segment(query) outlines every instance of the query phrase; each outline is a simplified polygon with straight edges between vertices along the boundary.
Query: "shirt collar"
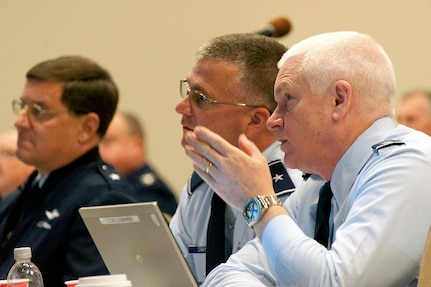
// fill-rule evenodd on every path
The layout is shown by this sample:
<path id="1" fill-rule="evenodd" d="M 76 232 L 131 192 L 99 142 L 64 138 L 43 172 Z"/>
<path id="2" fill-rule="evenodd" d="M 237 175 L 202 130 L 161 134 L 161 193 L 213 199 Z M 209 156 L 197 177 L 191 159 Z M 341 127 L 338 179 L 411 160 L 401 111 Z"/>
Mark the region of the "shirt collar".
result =
<path id="1" fill-rule="evenodd" d="M 370 127 L 363 132 L 347 150 L 337 164 L 332 175 L 331 184 L 331 188 L 333 192 L 334 199 L 336 200 L 338 206 L 340 206 L 347 196 L 357 176 L 365 164 L 366 164 L 373 153 L 372 145 L 381 142 L 387 138 L 387 133 L 395 129 L 395 125 L 390 117 L 385 117 L 375 121 Z"/>

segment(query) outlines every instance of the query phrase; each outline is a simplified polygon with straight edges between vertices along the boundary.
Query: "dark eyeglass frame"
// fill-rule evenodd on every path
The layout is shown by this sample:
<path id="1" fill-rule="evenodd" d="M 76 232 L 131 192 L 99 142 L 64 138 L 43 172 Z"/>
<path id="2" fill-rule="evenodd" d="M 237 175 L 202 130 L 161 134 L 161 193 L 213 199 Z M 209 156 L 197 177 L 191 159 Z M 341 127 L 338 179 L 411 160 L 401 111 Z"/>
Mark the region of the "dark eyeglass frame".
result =
<path id="1" fill-rule="evenodd" d="M 187 80 L 185 79 L 181 79 L 180 82 L 180 95 L 183 99 L 184 98 L 188 95 L 189 95 L 191 101 L 195 102 L 199 107 L 201 102 L 208 104 L 220 104 L 237 106 L 246 107 L 257 108 L 264 107 L 260 105 L 254 105 L 242 103 L 235 103 L 231 102 L 219 101 L 211 99 L 207 96 L 201 92 L 197 90 L 191 89 Z"/>
<path id="2" fill-rule="evenodd" d="M 12 109 L 17 116 L 23 109 L 27 108 L 27 114 L 32 117 L 39 121 L 42 120 L 43 116 L 46 115 L 57 115 L 63 113 L 69 112 L 69 110 L 64 110 L 60 111 L 56 110 L 51 110 L 43 108 L 42 106 L 37 103 L 33 103 L 29 104 L 26 103 L 20 99 L 14 99 L 12 102 Z"/>

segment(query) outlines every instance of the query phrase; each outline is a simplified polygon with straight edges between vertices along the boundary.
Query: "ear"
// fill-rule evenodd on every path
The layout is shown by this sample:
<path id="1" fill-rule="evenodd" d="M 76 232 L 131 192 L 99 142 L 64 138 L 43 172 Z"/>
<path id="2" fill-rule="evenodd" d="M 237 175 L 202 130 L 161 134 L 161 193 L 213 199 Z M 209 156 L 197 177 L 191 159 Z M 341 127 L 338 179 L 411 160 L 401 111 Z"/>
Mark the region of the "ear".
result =
<path id="1" fill-rule="evenodd" d="M 131 141 L 132 141 L 133 148 L 136 150 L 141 150 L 144 145 L 144 140 L 142 136 L 140 135 L 132 135 Z"/>
<path id="2" fill-rule="evenodd" d="M 130 154 L 134 154 L 135 157 L 142 158 L 145 162 L 146 160 L 146 151 L 145 140 L 143 136 L 141 135 L 133 135 L 131 139 L 131 150 Z"/>
<path id="3" fill-rule="evenodd" d="M 334 120 L 338 120 L 344 117 L 350 109 L 350 107 L 352 103 L 352 88 L 349 82 L 343 80 L 335 81 L 333 95 L 334 95 L 334 99 L 333 106 L 334 108 L 333 112 L 333 116 L 332 114 Z"/>
<path id="4" fill-rule="evenodd" d="M 79 132 L 78 139 L 79 142 L 83 143 L 94 139 L 100 124 L 100 119 L 99 117 L 96 113 L 92 112 L 87 114 L 86 114 L 81 117 L 81 128 Z"/>
<path id="5" fill-rule="evenodd" d="M 263 138 L 262 130 L 263 131 L 268 131 L 267 126 L 266 128 L 266 123 L 270 116 L 270 112 L 265 108 L 261 107 L 257 108 L 254 108 L 250 111 L 247 125 L 246 130 L 245 132 L 244 132 L 249 139 L 255 140 Z"/>
<path id="6" fill-rule="evenodd" d="M 266 127 L 266 123 L 269 117 L 270 117 L 270 113 L 266 108 L 260 107 L 258 108 L 254 108 L 251 112 L 249 126 L 252 127 L 256 127 L 260 128 L 262 125 Z"/>
<path id="7" fill-rule="evenodd" d="M 247 124 L 246 130 L 244 133 L 249 140 L 253 141 L 258 148 L 262 150 L 275 140 L 274 133 L 269 130 L 266 125 L 267 121 L 271 114 L 266 108 L 261 107 L 259 108 L 255 108 L 250 111 L 249 121 Z"/>

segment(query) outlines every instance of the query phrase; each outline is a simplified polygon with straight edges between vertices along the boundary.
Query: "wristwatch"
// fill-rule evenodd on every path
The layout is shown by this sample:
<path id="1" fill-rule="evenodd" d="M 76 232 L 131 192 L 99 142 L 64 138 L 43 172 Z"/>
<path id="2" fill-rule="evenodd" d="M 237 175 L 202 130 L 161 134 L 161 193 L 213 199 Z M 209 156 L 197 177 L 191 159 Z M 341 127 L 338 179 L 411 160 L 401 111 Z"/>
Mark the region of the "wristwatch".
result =
<path id="1" fill-rule="evenodd" d="M 270 206 L 279 205 L 281 206 L 282 204 L 279 198 L 275 195 L 263 196 L 259 195 L 259 196 L 254 197 L 247 202 L 244 208 L 243 216 L 249 226 L 251 227 L 260 220 L 264 213 Z"/>

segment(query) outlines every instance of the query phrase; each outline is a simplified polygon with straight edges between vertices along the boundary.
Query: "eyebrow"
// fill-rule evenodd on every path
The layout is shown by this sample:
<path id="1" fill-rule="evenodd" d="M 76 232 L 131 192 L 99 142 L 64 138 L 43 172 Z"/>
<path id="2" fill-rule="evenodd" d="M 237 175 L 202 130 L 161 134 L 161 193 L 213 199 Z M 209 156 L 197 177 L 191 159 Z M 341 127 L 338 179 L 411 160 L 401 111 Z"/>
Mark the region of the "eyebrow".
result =
<path id="1" fill-rule="evenodd" d="M 25 100 L 22 98 L 20 98 L 21 101 L 28 105 L 31 105 L 36 104 L 40 106 L 41 108 L 46 109 L 55 109 L 51 107 L 44 101 L 36 100 L 38 101 L 30 100 Z"/>

